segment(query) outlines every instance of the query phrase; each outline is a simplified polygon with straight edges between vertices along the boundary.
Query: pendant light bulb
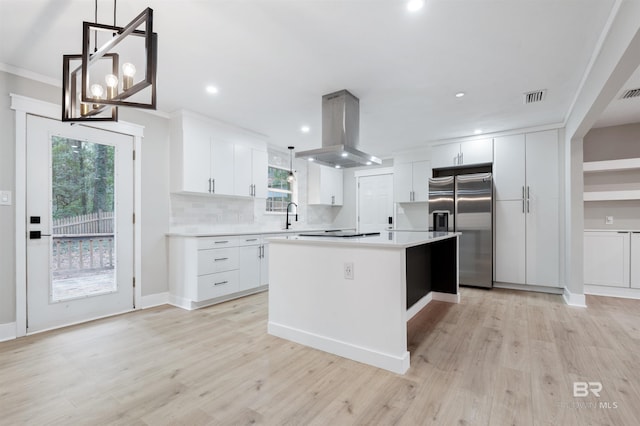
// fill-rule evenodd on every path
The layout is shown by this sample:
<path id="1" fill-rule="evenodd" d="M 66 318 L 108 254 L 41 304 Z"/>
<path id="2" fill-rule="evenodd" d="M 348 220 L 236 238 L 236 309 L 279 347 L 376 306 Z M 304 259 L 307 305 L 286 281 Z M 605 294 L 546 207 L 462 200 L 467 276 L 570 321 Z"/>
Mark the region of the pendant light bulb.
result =
<path id="1" fill-rule="evenodd" d="M 118 78 L 116 75 L 112 74 L 108 74 L 105 76 L 105 80 L 107 87 L 107 99 L 112 99 L 116 96 L 117 92 L 118 82 Z"/>
<path id="2" fill-rule="evenodd" d="M 90 88 L 91 93 L 93 98 L 96 99 L 101 99 L 104 93 L 104 89 L 102 85 L 98 84 L 92 84 Z"/>
<path id="3" fill-rule="evenodd" d="M 136 70 L 135 66 L 131 63 L 124 63 L 122 67 L 123 77 L 123 90 L 129 90 L 133 85 L 133 77 L 135 76 Z"/>
<path id="4" fill-rule="evenodd" d="M 290 146 L 288 147 L 290 154 L 290 169 L 289 173 L 287 177 L 287 181 L 290 183 L 291 183 L 295 180 L 295 176 L 293 172 L 292 165 L 292 158 L 294 146 Z"/>

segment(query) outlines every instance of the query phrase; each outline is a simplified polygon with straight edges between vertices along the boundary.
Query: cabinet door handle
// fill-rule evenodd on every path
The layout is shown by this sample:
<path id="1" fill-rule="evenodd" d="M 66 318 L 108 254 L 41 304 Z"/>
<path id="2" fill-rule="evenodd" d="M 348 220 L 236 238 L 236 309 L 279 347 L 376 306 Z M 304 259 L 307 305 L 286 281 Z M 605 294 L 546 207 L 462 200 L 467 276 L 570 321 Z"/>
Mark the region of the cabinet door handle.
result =
<path id="1" fill-rule="evenodd" d="M 248 242 L 253 241 L 257 241 L 257 238 L 252 238 L 254 239 L 247 239 L 244 241 Z"/>
<path id="2" fill-rule="evenodd" d="M 212 179 L 210 177 L 208 180 L 209 185 L 209 189 L 208 192 L 211 193 L 212 191 L 212 181 L 211 183 Z"/>
<path id="3" fill-rule="evenodd" d="M 213 243 L 218 244 L 225 244 L 229 242 L 228 240 L 222 240 L 220 241 L 216 241 Z"/>
<path id="4" fill-rule="evenodd" d="M 525 187 L 523 184 L 522 189 L 522 197 L 524 200 L 525 196 Z"/>
<path id="5" fill-rule="evenodd" d="M 226 279 L 225 281 L 217 282 L 214 283 L 214 286 L 225 284 L 229 283 L 228 282 Z"/>
<path id="6" fill-rule="evenodd" d="M 228 257 L 223 257 L 225 258 L 215 258 L 214 260 L 215 262 L 220 261 L 228 260 Z"/>
<path id="7" fill-rule="evenodd" d="M 264 252 L 264 245 L 262 245 L 261 248 L 261 256 L 263 259 L 265 255 Z"/>
<path id="8" fill-rule="evenodd" d="M 527 213 L 530 213 L 530 200 L 528 199 L 526 200 L 527 206 Z"/>
<path id="9" fill-rule="evenodd" d="M 624 234 L 631 233 L 628 231 L 617 231 L 617 233 Z M 635 232 L 633 233 L 637 233 L 639 232 Z"/>
<path id="10" fill-rule="evenodd" d="M 523 197 L 522 202 L 522 212 L 524 215 L 525 211 L 525 200 Z"/>
<path id="11" fill-rule="evenodd" d="M 460 165 L 463 165 L 464 163 L 463 152 L 461 152 L 460 155 Z"/>
<path id="12" fill-rule="evenodd" d="M 526 197 L 528 200 L 530 197 L 530 188 L 531 187 L 527 186 Z"/>
<path id="13" fill-rule="evenodd" d="M 331 198 L 331 204 L 334 205 L 335 203 L 335 196 L 332 195 Z"/>
<path id="14" fill-rule="evenodd" d="M 212 178 L 212 193 L 215 193 L 215 178 Z"/>

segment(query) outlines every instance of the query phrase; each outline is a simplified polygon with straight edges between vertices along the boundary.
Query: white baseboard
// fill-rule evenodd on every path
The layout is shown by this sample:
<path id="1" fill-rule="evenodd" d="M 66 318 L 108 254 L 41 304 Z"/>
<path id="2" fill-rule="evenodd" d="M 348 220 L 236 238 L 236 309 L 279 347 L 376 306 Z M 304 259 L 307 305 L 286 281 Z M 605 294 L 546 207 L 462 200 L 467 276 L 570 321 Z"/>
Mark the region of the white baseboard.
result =
<path id="1" fill-rule="evenodd" d="M 11 323 L 0 324 L 0 342 L 11 340 L 16 338 L 17 336 L 17 332 L 16 328 L 17 324 L 13 322 Z"/>
<path id="2" fill-rule="evenodd" d="M 566 304 L 570 306 L 581 307 L 586 307 L 586 300 L 584 294 L 578 294 L 572 293 L 569 289 L 565 287 L 563 294 L 563 298 Z"/>
<path id="3" fill-rule="evenodd" d="M 414 317 L 417 313 L 423 309 L 433 298 L 433 292 L 429 292 L 428 294 L 423 297 L 418 301 L 411 306 L 407 311 L 407 321 Z"/>
<path id="4" fill-rule="evenodd" d="M 379 352 L 334 339 L 275 323 L 270 321 L 268 324 L 268 333 L 272 335 L 349 359 L 393 372 L 399 374 L 403 374 L 408 370 L 410 362 L 409 354 L 406 350 L 402 356 L 396 356 Z"/>
<path id="5" fill-rule="evenodd" d="M 139 308 L 145 309 L 162 305 L 169 304 L 169 292 L 164 292 L 145 296 L 142 296 L 140 301 Z"/>
<path id="6" fill-rule="evenodd" d="M 183 298 L 170 294 L 169 295 L 169 301 L 168 303 L 173 306 L 188 310 L 192 310 L 196 308 L 192 306 L 193 302 L 189 299 Z"/>
<path id="7" fill-rule="evenodd" d="M 460 303 L 460 294 L 458 293 L 455 294 L 438 292 L 432 292 L 431 295 L 432 293 L 433 300 L 442 301 L 452 303 Z"/>
<path id="8" fill-rule="evenodd" d="M 625 298 L 634 299 L 640 299 L 640 289 L 632 288 L 625 288 L 605 286 L 588 285 L 584 284 L 584 293 L 587 294 L 600 296 L 613 297 Z"/>
<path id="9" fill-rule="evenodd" d="M 242 297 L 266 291 L 268 290 L 268 285 L 266 285 L 238 292 L 199 302 L 193 301 L 191 299 L 181 298 L 177 296 L 169 294 L 168 297 L 168 304 L 188 310 L 193 310 L 217 304 L 221 303 Z"/>
<path id="10" fill-rule="evenodd" d="M 553 294 L 563 294 L 563 288 L 557 287 L 553 287 L 530 285 L 516 284 L 512 283 L 500 282 L 494 282 L 494 287 L 499 288 L 517 290 L 539 292 Z"/>

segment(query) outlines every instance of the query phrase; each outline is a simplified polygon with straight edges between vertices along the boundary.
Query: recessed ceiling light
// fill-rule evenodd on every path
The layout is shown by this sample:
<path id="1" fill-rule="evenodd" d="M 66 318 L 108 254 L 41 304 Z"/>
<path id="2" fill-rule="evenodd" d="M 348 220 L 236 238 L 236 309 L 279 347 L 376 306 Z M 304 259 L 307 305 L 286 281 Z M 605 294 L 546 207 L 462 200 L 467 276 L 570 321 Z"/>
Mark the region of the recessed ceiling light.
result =
<path id="1" fill-rule="evenodd" d="M 300 129 L 302 133 L 309 133 L 310 131 L 310 127 L 305 125 L 300 128 Z"/>
<path id="2" fill-rule="evenodd" d="M 310 157 L 308 159 L 309 162 L 313 162 L 314 160 L 314 158 Z"/>
<path id="3" fill-rule="evenodd" d="M 340 169 L 342 167 L 339 165 L 335 165 L 336 170 L 337 169 Z"/>
<path id="4" fill-rule="evenodd" d="M 459 92 L 454 95 L 458 98 L 462 98 L 461 97 L 465 96 L 465 93 L 463 92 Z"/>
<path id="5" fill-rule="evenodd" d="M 217 94 L 219 91 L 217 87 L 210 85 L 206 87 L 206 89 L 207 93 L 212 94 Z"/>
<path id="6" fill-rule="evenodd" d="M 366 165 L 370 165 L 373 163 L 371 161 L 367 161 L 366 164 Z"/>
<path id="7" fill-rule="evenodd" d="M 474 134 L 479 135 L 477 134 L 481 134 L 483 133 L 482 129 L 476 129 L 475 131 L 474 129 Z"/>
<path id="8" fill-rule="evenodd" d="M 424 1 L 422 0 L 409 0 L 407 4 L 407 10 L 411 12 L 415 12 L 421 9 L 424 5 Z"/>
<path id="9" fill-rule="evenodd" d="M 348 153 L 346 152 L 342 152 L 341 155 L 344 159 L 345 158 L 348 156 Z"/>

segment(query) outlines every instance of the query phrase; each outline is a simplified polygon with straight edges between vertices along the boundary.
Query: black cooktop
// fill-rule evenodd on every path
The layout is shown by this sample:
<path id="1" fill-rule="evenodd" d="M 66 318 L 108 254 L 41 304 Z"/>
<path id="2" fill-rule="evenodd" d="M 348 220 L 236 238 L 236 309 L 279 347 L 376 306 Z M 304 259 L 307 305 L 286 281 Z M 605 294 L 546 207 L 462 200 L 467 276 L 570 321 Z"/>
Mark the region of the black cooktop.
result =
<path id="1" fill-rule="evenodd" d="M 297 235 L 301 236 L 324 237 L 335 237 L 346 238 L 359 237 L 380 235 L 380 232 L 359 232 L 361 233 L 350 231 L 328 231 L 324 232 L 301 233 Z"/>

